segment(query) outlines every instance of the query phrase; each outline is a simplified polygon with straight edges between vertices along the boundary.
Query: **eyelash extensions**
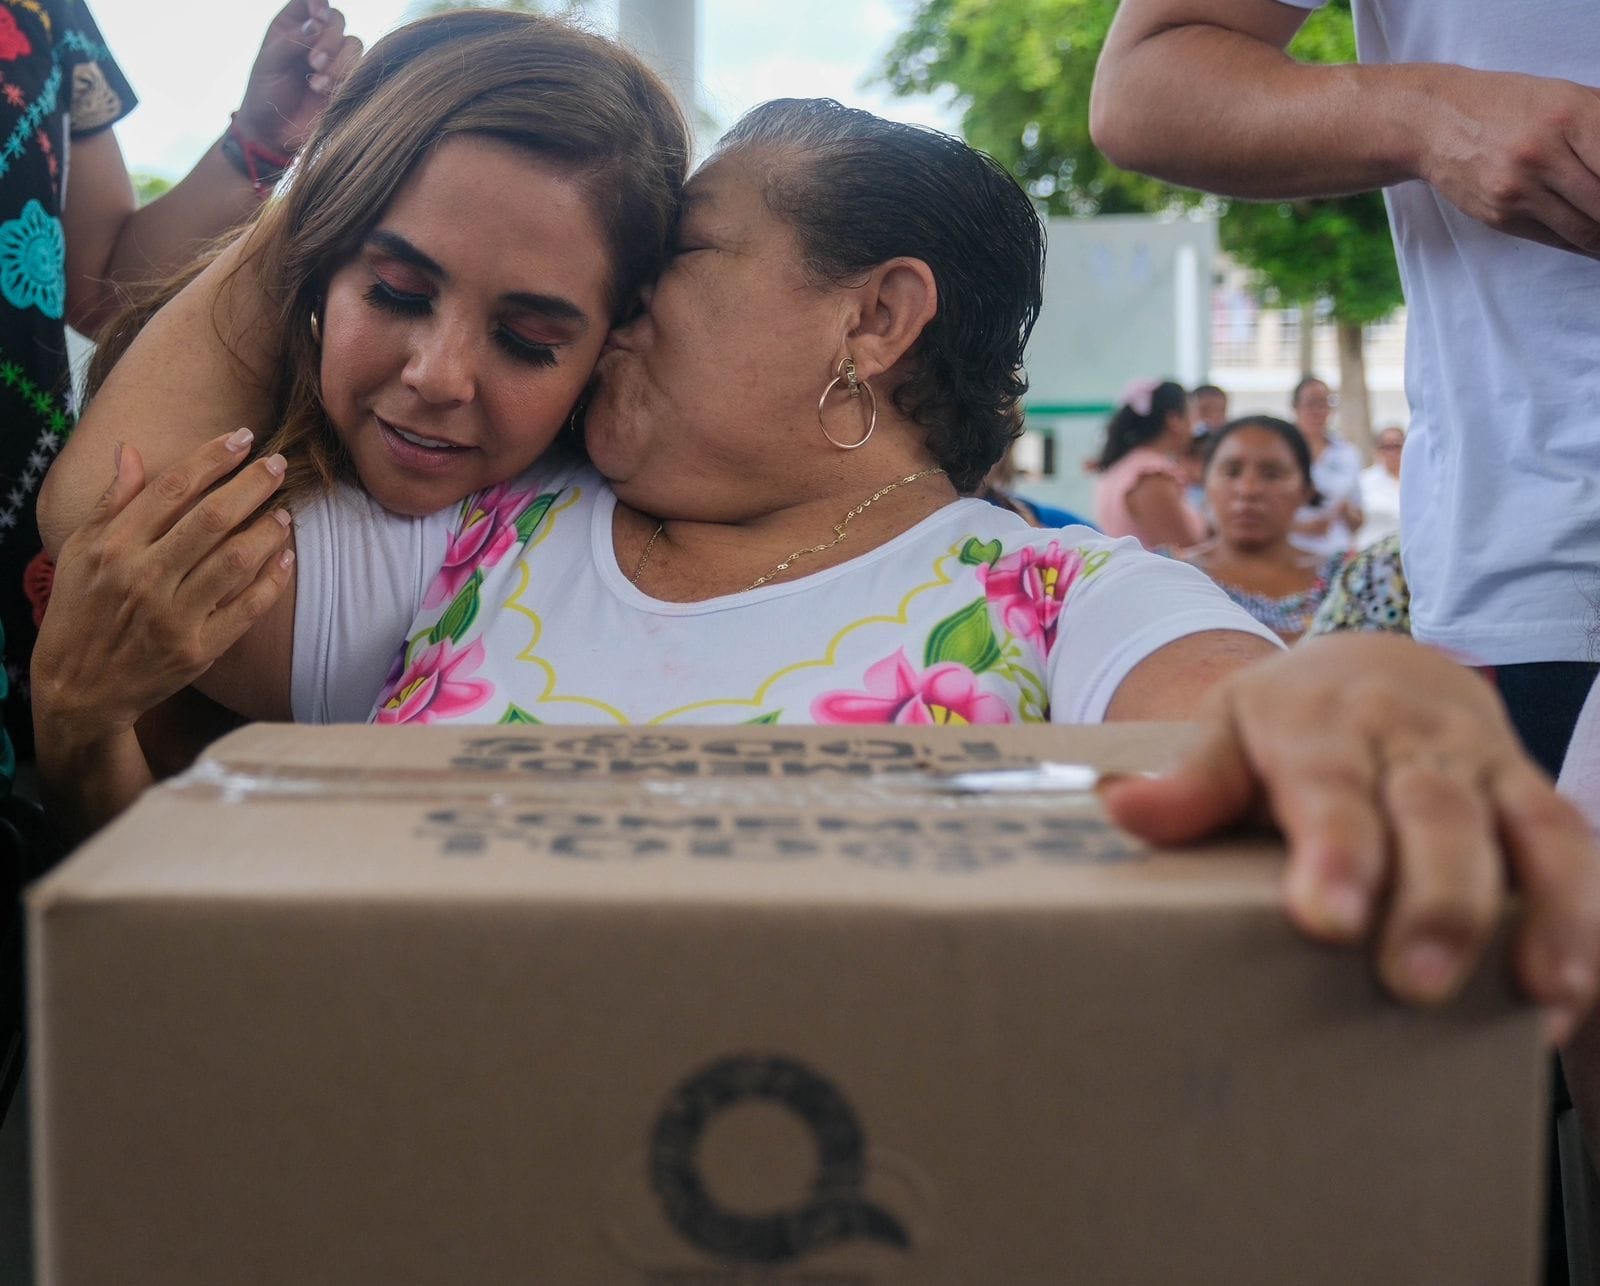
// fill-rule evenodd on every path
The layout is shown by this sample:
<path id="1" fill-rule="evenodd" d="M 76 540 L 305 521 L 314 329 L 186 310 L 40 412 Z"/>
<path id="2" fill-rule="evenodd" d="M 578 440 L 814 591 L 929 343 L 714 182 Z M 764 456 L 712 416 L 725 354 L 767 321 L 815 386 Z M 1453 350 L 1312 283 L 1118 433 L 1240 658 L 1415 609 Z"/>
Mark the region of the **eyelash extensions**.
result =
<path id="1" fill-rule="evenodd" d="M 394 315 L 410 318 L 425 316 L 431 311 L 431 300 L 424 295 L 398 291 L 380 279 L 376 279 L 363 296 L 372 307 Z M 500 326 L 493 333 L 494 342 L 509 357 L 535 366 L 550 367 L 556 365 L 557 357 L 553 346 L 531 342 Z"/>

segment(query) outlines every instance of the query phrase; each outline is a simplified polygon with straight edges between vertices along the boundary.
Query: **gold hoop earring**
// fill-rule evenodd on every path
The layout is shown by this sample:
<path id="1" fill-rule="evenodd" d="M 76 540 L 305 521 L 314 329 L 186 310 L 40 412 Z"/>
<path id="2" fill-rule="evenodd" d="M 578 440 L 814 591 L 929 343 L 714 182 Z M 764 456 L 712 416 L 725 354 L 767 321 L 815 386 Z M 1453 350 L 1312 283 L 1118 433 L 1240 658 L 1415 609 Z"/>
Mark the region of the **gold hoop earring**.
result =
<path id="1" fill-rule="evenodd" d="M 314 308 L 310 313 L 309 331 L 314 344 L 320 347 L 322 343 L 322 335 L 319 315 Z"/>
<path id="2" fill-rule="evenodd" d="M 859 449 L 869 441 L 875 430 L 878 411 L 876 395 L 869 382 L 858 378 L 853 360 L 846 355 L 837 369 L 838 373 L 825 388 L 818 404 L 817 417 L 822 434 L 829 443 L 839 449 L 847 451 Z M 870 405 L 870 420 L 866 431 L 859 441 L 852 443 L 841 442 L 830 434 L 823 419 L 823 414 L 827 398 L 841 382 L 847 384 L 847 396 L 858 401 L 863 391 L 867 394 Z"/>

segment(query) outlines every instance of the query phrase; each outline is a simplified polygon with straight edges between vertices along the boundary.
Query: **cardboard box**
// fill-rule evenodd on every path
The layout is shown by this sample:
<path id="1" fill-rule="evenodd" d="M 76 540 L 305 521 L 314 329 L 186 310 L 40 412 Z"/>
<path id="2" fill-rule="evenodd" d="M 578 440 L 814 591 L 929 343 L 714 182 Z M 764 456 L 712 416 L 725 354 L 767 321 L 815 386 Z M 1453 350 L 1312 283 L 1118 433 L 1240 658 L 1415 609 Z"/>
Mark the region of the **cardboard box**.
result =
<path id="1" fill-rule="evenodd" d="M 33 1060 L 41 1280 L 46 1286 L 472 1283 L 910 1283 L 932 1286 L 1146 1283 L 1509 1286 L 1535 1275 L 1546 1071 L 1535 1022 L 1493 966 L 1446 1012 L 1414 1013 L 1385 1001 L 1361 955 L 1308 944 L 1289 929 L 1278 907 L 1279 852 L 1264 838 L 1178 855 L 1151 853 L 1109 827 L 1070 770 L 1011 794 L 993 773 L 1052 761 L 1135 769 L 1160 757 L 1175 729 L 306 729 L 260 726 L 227 738 L 192 775 L 152 795 L 32 892 Z"/>

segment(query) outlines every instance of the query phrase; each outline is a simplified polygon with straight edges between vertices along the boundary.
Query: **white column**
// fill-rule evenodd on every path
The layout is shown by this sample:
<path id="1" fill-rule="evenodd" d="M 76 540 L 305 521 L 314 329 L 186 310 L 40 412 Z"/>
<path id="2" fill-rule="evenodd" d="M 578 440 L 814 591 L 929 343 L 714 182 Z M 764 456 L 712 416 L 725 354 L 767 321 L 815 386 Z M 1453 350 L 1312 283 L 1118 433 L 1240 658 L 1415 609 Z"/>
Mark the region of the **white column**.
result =
<path id="1" fill-rule="evenodd" d="M 666 81 L 678 98 L 691 122 L 697 121 L 698 45 L 697 0 L 618 0 L 618 32 L 620 40 L 643 57 Z"/>
<path id="2" fill-rule="evenodd" d="M 1186 388 L 1197 384 L 1204 375 L 1204 345 L 1202 325 L 1206 319 L 1202 311 L 1209 308 L 1209 301 L 1202 297 L 1198 254 L 1193 246 L 1185 244 L 1177 248 L 1174 265 L 1175 343 L 1174 375 Z"/>

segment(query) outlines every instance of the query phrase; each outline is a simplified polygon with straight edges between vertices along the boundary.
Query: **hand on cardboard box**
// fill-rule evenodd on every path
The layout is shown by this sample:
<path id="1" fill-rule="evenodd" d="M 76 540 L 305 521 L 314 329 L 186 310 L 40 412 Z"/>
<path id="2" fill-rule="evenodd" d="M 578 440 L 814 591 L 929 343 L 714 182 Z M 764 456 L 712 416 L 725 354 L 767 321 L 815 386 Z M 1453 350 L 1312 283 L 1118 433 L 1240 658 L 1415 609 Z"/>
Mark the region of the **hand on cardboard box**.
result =
<path id="1" fill-rule="evenodd" d="M 1253 819 L 1278 824 L 1290 843 L 1284 898 L 1291 919 L 1312 937 L 1345 944 L 1371 939 L 1381 975 L 1393 994 L 1415 1003 L 1437 1003 L 1453 995 L 1483 951 L 1514 887 L 1522 900 L 1513 961 L 1523 989 L 1548 1012 L 1553 1040 L 1565 1041 L 1594 999 L 1600 979 L 1600 855 L 1582 818 L 1522 750 L 1495 692 L 1481 676 L 1431 649 L 1391 635 L 1341 635 L 1316 638 L 1281 656 L 1246 667 L 1208 696 L 1197 739 L 1177 766 L 1159 779 L 1118 779 L 1101 790 L 1115 821 L 1155 843 L 1184 843 Z"/>

